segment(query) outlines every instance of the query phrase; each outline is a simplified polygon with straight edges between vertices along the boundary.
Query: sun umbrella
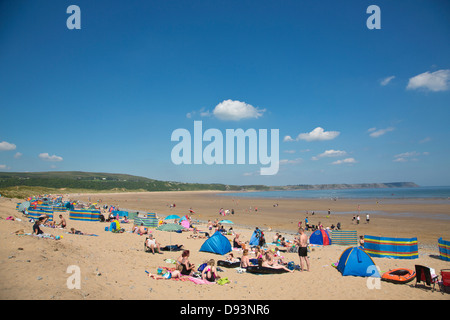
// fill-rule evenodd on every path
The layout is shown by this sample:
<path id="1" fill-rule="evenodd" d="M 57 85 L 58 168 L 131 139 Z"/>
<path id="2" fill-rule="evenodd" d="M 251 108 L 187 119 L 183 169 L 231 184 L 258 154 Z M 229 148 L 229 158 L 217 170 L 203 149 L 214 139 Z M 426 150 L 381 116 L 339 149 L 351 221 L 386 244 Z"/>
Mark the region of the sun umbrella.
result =
<path id="1" fill-rule="evenodd" d="M 156 230 L 172 232 L 176 232 L 177 231 L 186 229 L 183 226 L 173 223 L 170 224 L 163 224 L 159 226 Z M 170 246 L 172 245 L 171 236 L 171 232 L 170 234 L 170 238 L 169 243 L 170 241 Z"/>
<path id="2" fill-rule="evenodd" d="M 222 220 L 220 221 L 219 222 L 219 223 L 224 224 L 234 224 L 232 221 L 228 220 Z"/>
<path id="3" fill-rule="evenodd" d="M 171 215 L 167 216 L 164 220 L 168 220 L 179 219 L 181 218 L 177 215 Z"/>
<path id="4" fill-rule="evenodd" d="M 183 226 L 173 223 L 169 223 L 171 224 L 163 224 L 159 226 L 156 230 L 172 232 L 174 232 L 185 229 Z"/>
<path id="5" fill-rule="evenodd" d="M 27 210 L 30 206 L 30 202 L 28 201 L 24 201 L 26 202 L 22 202 L 20 205 L 19 204 L 18 211 L 22 211 Z"/>
<path id="6" fill-rule="evenodd" d="M 190 224 L 188 220 L 183 220 L 181 223 L 181 225 L 185 228 L 189 228 L 190 226 Z"/>

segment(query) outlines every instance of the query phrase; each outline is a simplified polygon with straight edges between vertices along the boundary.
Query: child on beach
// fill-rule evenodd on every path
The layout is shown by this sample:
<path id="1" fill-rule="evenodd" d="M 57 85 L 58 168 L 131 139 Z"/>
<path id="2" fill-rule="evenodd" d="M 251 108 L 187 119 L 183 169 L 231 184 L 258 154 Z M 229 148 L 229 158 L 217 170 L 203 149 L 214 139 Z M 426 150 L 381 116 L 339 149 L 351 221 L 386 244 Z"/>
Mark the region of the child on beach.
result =
<path id="1" fill-rule="evenodd" d="M 207 266 L 203 269 L 202 274 L 202 279 L 211 282 L 215 282 L 215 280 L 220 278 L 220 277 L 217 273 L 216 266 L 215 268 L 215 263 L 214 259 L 210 259 L 207 263 Z"/>
<path id="2" fill-rule="evenodd" d="M 240 267 L 245 269 L 250 266 L 250 263 L 248 253 L 248 249 L 244 249 L 243 251 L 243 255 L 242 255 Z"/>
<path id="3" fill-rule="evenodd" d="M 175 270 L 171 271 L 167 270 L 166 271 L 165 273 L 161 275 L 148 273 L 148 277 L 150 277 L 157 280 L 162 279 L 166 279 L 166 280 L 170 279 L 181 278 L 181 274 L 179 270 Z"/>

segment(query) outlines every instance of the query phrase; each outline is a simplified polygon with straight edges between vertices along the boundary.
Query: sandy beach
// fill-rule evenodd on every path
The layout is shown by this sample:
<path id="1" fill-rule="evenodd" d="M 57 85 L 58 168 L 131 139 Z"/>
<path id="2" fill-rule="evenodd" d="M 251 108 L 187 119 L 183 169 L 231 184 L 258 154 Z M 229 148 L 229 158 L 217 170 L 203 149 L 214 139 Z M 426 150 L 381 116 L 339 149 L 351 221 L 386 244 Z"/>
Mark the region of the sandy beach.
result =
<path id="1" fill-rule="evenodd" d="M 143 251 L 145 237 L 130 233 L 115 234 L 104 230 L 108 223 L 75 221 L 69 220 L 69 213 L 63 213 L 70 227 L 99 236 L 68 235 L 66 230 L 42 227 L 44 232 L 62 236 L 61 240 L 41 239 L 31 236 L 12 234 L 21 228 L 26 232 L 32 232 L 32 224 L 15 209 L 17 199 L 8 199 L 1 197 L 0 202 L 1 274 L 0 291 L 2 300 L 58 300 L 62 299 L 89 300 L 103 299 L 174 300 L 310 300 L 321 299 L 344 300 L 448 300 L 450 295 L 422 287 L 414 287 L 415 281 L 401 285 L 382 282 L 379 289 L 368 289 L 367 279 L 362 277 L 342 276 L 331 264 L 336 262 L 347 247 L 334 245 L 312 247 L 309 255 L 311 270 L 284 274 L 262 275 L 238 273 L 233 269 L 223 268 L 220 277 L 228 277 L 230 283 L 226 285 L 200 285 L 189 281 L 150 279 L 144 271 L 155 273 L 158 267 L 174 267 L 172 263 L 166 263 L 164 259 L 177 259 L 181 252 L 166 252 L 154 255 Z M 431 267 L 437 271 L 450 268 L 450 263 L 440 259 L 437 243 L 438 238 L 450 239 L 450 205 L 444 202 L 420 201 L 400 203 L 369 200 L 320 200 L 241 198 L 223 195 L 216 192 L 154 192 L 150 193 L 72 194 L 68 198 L 75 200 L 98 202 L 140 212 L 154 212 L 163 217 L 172 214 L 182 215 L 189 214 L 189 208 L 194 211 L 192 218 L 201 230 L 206 230 L 205 221 L 224 218 L 219 215 L 220 208 L 234 210 L 235 214 L 226 217 L 234 222 L 233 228 L 244 241 L 248 241 L 255 227 L 263 229 L 269 242 L 275 232 L 280 232 L 288 239 L 292 240 L 297 230 L 297 221 L 303 221 L 307 215 L 311 224 L 321 223 L 326 227 L 340 222 L 344 230 L 356 230 L 358 235 L 367 235 L 393 237 L 417 237 L 419 242 L 419 258 L 412 260 L 377 258 L 372 259 L 382 272 L 399 267 L 414 269 L 414 265 L 419 264 Z M 189 239 L 190 232 L 172 233 L 152 230 L 161 245 L 180 244 L 191 251 L 190 261 L 198 265 L 210 259 L 223 260 L 222 256 L 198 251 L 204 239 Z M 81 272 L 81 289 L 68 289 L 67 281 L 71 274 L 66 272 L 69 266 L 77 266 Z M 285 260 L 300 263 L 297 253 L 283 253 Z M 352 217 L 360 205 L 361 221 L 359 225 L 352 223 Z M 365 212 L 371 212 L 369 225 L 365 221 Z M 122 224 L 127 231 L 131 230 L 132 224 Z M 15 217 L 16 221 L 4 220 L 9 216 Z M 328 219 L 326 213 L 329 208 L 332 212 Z M 234 251 L 237 256 L 241 256 L 240 252 Z M 170 208 L 175 202 L 176 208 Z"/>

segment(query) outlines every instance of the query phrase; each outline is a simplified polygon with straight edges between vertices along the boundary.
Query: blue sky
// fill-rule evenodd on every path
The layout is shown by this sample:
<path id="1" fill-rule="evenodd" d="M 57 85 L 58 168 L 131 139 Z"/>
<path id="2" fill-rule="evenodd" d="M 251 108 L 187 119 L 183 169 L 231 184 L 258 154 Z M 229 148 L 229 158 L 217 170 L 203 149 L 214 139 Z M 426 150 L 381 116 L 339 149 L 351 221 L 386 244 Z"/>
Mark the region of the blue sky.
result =
<path id="1" fill-rule="evenodd" d="M 133 174 L 163 180 L 190 182 L 215 182 L 231 184 L 268 184 L 273 185 L 413 181 L 421 185 L 450 185 L 449 110 L 450 102 L 450 8 L 448 1 L 213 1 L 19 1 L 2 1 L 0 5 L 0 171 L 64 171 L 71 170 Z M 260 165 L 174 165 L 171 160 L 171 150 L 177 143 L 170 140 L 173 130 L 184 128 L 192 132 L 195 119 L 202 122 L 204 129 L 279 129 L 280 169 L 276 175 L 260 176 Z M 68 6 L 77 4 L 81 10 L 81 29 L 69 30 L 66 25 Z M 381 9 L 381 29 L 367 29 L 366 22 L 370 15 L 365 12 L 372 3 Z"/>

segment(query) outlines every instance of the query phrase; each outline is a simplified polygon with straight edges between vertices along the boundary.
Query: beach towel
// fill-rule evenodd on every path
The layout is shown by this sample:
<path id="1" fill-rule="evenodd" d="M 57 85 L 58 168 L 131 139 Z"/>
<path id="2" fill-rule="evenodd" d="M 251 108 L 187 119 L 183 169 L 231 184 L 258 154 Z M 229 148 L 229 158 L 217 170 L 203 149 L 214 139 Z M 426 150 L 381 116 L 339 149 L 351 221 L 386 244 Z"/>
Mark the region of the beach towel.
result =
<path id="1" fill-rule="evenodd" d="M 188 279 L 196 284 L 215 284 L 215 282 L 210 282 L 206 280 L 200 279 L 202 278 L 198 278 L 192 277 L 190 276 Z"/>

